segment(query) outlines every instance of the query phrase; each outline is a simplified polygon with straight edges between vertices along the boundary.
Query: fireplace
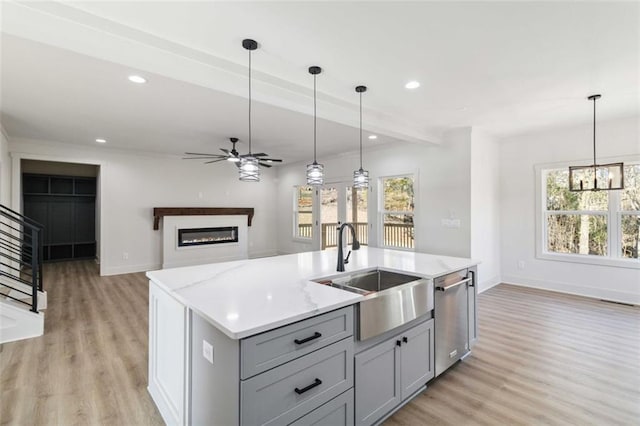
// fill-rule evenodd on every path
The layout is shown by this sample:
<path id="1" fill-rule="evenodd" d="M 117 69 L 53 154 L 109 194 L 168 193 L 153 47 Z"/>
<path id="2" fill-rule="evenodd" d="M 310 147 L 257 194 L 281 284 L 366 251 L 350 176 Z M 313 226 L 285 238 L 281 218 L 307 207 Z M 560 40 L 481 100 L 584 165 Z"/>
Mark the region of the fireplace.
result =
<path id="1" fill-rule="evenodd" d="M 190 228 L 178 229 L 178 247 L 198 246 L 230 243 L 234 243 L 238 242 L 238 226 L 228 226 L 226 227 Z"/>

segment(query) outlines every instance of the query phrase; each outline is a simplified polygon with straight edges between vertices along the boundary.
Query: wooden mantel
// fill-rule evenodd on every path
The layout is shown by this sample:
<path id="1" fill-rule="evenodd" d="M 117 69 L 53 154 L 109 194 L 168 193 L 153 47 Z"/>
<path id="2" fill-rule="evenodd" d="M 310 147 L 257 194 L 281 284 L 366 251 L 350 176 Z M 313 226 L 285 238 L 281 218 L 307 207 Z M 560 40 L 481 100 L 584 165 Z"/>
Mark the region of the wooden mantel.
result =
<path id="1" fill-rule="evenodd" d="M 154 221 L 153 230 L 159 230 L 159 221 L 164 216 L 213 215 L 248 215 L 248 226 L 251 226 L 252 220 L 254 213 L 254 208 L 221 208 L 199 207 L 155 207 L 153 210 Z"/>

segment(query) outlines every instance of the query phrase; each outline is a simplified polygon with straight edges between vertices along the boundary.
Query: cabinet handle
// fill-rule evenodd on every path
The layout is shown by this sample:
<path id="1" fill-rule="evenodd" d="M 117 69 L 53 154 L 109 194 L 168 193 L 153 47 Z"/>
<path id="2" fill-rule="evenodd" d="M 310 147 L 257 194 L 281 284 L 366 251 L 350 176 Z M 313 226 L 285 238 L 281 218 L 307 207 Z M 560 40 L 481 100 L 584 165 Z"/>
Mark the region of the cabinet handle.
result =
<path id="1" fill-rule="evenodd" d="M 405 335 L 402 339 L 403 342 L 406 343 L 408 342 L 408 339 Z"/>
<path id="2" fill-rule="evenodd" d="M 396 343 L 396 345 L 400 347 L 402 344 L 401 340 L 397 340 Z"/>
<path id="3" fill-rule="evenodd" d="M 316 378 L 313 383 L 301 389 L 297 388 L 296 386 L 295 391 L 295 392 L 300 395 L 322 384 L 322 382 L 320 379 Z"/>
<path id="4" fill-rule="evenodd" d="M 472 279 L 469 284 L 470 287 L 475 287 L 475 272 L 473 271 L 469 271 L 469 275 L 470 274 Z"/>
<path id="5" fill-rule="evenodd" d="M 321 337 L 322 335 L 321 333 L 317 332 L 316 331 L 313 335 L 304 339 L 296 339 L 293 341 L 297 344 L 303 344 L 313 340 Z"/>

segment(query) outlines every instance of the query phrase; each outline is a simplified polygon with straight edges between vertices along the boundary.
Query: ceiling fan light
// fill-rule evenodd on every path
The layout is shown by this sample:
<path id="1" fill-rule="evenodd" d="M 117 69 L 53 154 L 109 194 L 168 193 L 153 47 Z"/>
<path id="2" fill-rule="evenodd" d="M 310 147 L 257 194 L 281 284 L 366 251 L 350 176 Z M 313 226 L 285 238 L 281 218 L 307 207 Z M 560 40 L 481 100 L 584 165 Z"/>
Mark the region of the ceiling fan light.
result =
<path id="1" fill-rule="evenodd" d="M 231 156 L 227 158 L 227 161 L 237 163 L 235 162 L 239 162 L 241 161 L 240 158 L 233 156 Z"/>
<path id="2" fill-rule="evenodd" d="M 306 173 L 307 179 L 307 185 L 324 185 L 324 166 L 315 162 L 307 165 Z"/>
<path id="3" fill-rule="evenodd" d="M 353 179 L 353 187 L 357 189 L 364 188 L 368 188 L 369 184 L 369 171 L 368 171 L 361 168 L 359 170 L 355 171 L 354 170 Z"/>
<path id="4" fill-rule="evenodd" d="M 259 166 L 258 161 L 255 157 L 243 157 L 240 162 L 239 173 L 239 180 L 246 182 L 260 182 L 260 170 Z"/>

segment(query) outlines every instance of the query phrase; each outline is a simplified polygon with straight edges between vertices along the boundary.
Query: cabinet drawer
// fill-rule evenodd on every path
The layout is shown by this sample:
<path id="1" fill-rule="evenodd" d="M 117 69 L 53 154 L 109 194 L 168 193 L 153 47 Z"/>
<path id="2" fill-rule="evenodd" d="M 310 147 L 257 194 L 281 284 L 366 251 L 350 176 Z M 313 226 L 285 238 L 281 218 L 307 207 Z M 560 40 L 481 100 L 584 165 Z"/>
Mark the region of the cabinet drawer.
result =
<path id="1" fill-rule="evenodd" d="M 299 357 L 353 335 L 353 306 L 344 308 L 311 318 L 248 338 L 241 341 L 241 378 L 245 379 L 285 363 Z"/>
<path id="2" fill-rule="evenodd" d="M 241 382 L 241 425 L 264 425 L 287 424 L 303 416 L 349 389 L 353 386 L 353 340 L 345 339 L 245 381 Z"/>
<path id="3" fill-rule="evenodd" d="M 354 413 L 353 409 L 354 399 L 354 393 L 352 388 L 350 390 L 333 399 L 310 413 L 290 424 L 290 426 L 351 426 L 354 422 Z"/>

